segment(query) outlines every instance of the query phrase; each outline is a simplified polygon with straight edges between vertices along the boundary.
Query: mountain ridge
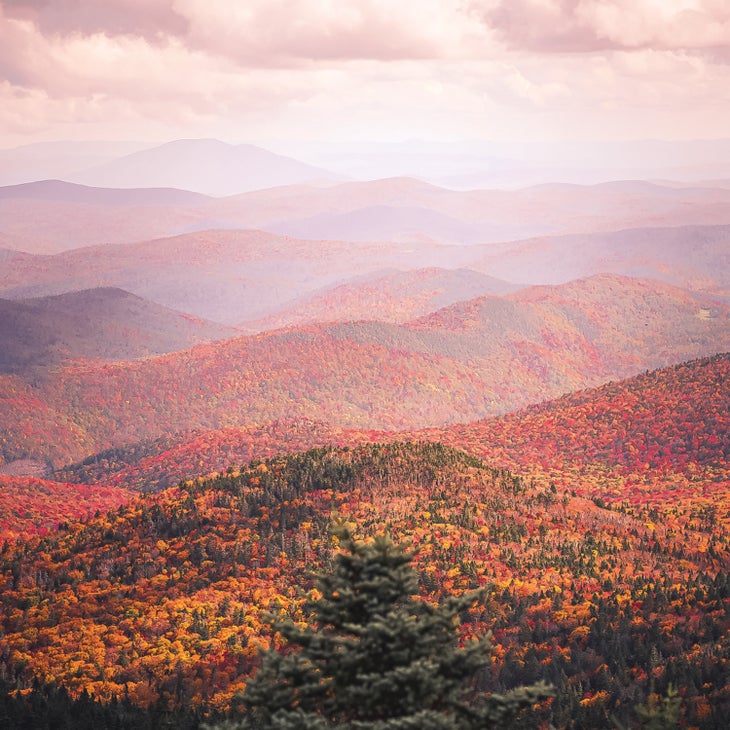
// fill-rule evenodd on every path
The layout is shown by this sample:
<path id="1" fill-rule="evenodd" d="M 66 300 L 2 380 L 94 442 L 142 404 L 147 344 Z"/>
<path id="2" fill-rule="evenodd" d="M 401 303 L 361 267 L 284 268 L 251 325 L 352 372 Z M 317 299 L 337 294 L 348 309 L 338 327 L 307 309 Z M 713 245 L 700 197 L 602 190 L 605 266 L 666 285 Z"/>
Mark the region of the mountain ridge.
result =
<path id="1" fill-rule="evenodd" d="M 44 403 L 52 425 L 58 413 L 73 423 L 82 424 L 83 442 L 94 441 L 98 448 L 77 452 L 76 459 L 94 451 L 180 430 L 204 430 L 301 417 L 330 422 L 334 426 L 361 429 L 400 429 L 470 420 L 514 410 L 533 402 L 650 369 L 730 349 L 730 305 L 667 285 L 619 277 L 597 277 L 572 285 L 590 290 L 593 299 L 560 301 L 561 287 L 547 301 L 521 302 L 524 292 L 502 298 L 488 297 L 450 306 L 421 320 L 400 325 L 372 322 L 310 325 L 232 339 L 146 360 L 98 367 L 73 365 L 56 371 L 48 383 L 28 391 L 8 379 L 3 390 L 5 458 L 49 458 L 48 439 L 40 454 L 27 453 L 28 441 L 21 452 L 12 434 L 21 430 L 13 403 L 32 394 Z M 141 394 L 132 402 L 118 402 L 120 392 Z M 713 316 L 702 317 L 705 305 Z"/>
<path id="2" fill-rule="evenodd" d="M 246 191 L 304 182 L 333 180 L 340 177 L 327 171 L 253 145 L 233 145 L 210 139 L 177 140 L 130 154 L 67 177 L 72 182 L 122 188 L 129 187 L 173 187 L 213 196 L 230 195 Z"/>
<path id="3" fill-rule="evenodd" d="M 143 206 L 166 205 L 176 206 L 201 205 L 213 199 L 209 196 L 173 187 L 143 188 L 114 188 L 90 186 L 57 179 L 47 179 L 38 181 L 0 187 L 0 199 L 10 199 L 14 198 L 80 203 L 92 205 L 136 205 Z"/>
<path id="4" fill-rule="evenodd" d="M 50 367 L 78 359 L 115 361 L 135 359 L 184 349 L 196 343 L 226 338 L 236 334 L 235 330 L 166 308 L 114 287 L 100 287 L 41 298 L 14 300 L 0 299 L 0 337 L 4 345 L 0 354 L 0 373 L 40 373 Z"/>

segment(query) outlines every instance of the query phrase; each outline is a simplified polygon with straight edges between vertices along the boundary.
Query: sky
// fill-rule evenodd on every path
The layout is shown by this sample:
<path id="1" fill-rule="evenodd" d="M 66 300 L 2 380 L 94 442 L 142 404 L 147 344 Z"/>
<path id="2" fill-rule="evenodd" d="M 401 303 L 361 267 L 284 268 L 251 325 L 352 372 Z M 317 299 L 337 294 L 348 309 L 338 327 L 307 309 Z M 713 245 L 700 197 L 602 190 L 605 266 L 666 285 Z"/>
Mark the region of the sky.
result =
<path id="1" fill-rule="evenodd" d="M 264 144 L 285 140 L 356 142 L 360 140 L 559 140 L 704 139 L 730 137 L 730 2 L 723 0 L 238 0 L 0 0 L 0 149 L 47 140 L 138 140 L 154 142 L 199 137 Z"/>

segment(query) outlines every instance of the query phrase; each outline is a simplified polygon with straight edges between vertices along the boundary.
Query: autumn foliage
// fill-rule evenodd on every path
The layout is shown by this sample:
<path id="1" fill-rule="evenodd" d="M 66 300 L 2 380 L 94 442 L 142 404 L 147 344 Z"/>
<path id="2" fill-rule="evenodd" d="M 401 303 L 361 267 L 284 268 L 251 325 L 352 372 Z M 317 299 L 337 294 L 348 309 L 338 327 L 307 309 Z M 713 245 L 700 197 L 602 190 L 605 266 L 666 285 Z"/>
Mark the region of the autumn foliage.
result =
<path id="1" fill-rule="evenodd" d="M 702 511 L 679 529 L 670 519 L 656 520 L 650 505 L 608 506 L 558 487 L 527 480 L 442 445 L 393 443 L 341 449 L 321 449 L 235 468 L 211 479 L 191 481 L 161 493 L 137 498 L 117 510 L 33 542 L 5 546 L 2 558 L 2 654 L 4 670 L 18 686 L 28 686 L 34 677 L 105 698 L 125 694 L 141 705 L 156 701 L 225 710 L 257 666 L 259 649 L 277 642 L 263 617 L 272 614 L 300 621 L 302 601 L 312 587 L 309 570 L 327 565 L 332 555 L 327 529 L 334 513 L 358 524 L 368 533 L 387 527 L 397 539 L 410 541 L 416 553 L 424 597 L 432 598 L 480 587 L 487 593 L 484 606 L 464 617 L 463 635 L 493 631 L 496 657 L 486 685 L 494 691 L 543 678 L 559 687 L 558 695 L 543 716 L 558 725 L 579 717 L 592 727 L 608 727 L 610 712 L 626 718 L 631 702 L 671 683 L 682 688 L 686 717 L 703 729 L 728 710 L 727 668 L 730 597 L 728 544 L 714 515 Z"/>

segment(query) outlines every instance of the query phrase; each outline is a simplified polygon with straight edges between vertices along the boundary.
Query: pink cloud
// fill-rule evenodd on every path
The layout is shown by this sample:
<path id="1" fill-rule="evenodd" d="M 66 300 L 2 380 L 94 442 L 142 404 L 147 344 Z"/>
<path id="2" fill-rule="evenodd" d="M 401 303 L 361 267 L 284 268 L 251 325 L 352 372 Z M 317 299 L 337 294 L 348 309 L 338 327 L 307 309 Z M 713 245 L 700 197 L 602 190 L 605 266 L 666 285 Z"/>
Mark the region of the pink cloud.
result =
<path id="1" fill-rule="evenodd" d="M 229 57 L 242 65 L 272 67 L 322 60 L 370 59 L 391 60 L 441 57 L 459 43 L 450 44 L 452 32 L 460 22 L 468 22 L 456 0 L 422 0 L 418 3 L 395 4 L 386 0 L 247 0 L 243 3 L 223 0 L 42 0 L 0 0 L 0 10 L 4 9 L 6 17 L 31 23 L 45 36 L 95 35 L 139 37 L 151 42 L 162 42 L 174 38 L 192 49 Z"/>
<path id="2" fill-rule="evenodd" d="M 224 0 L 179 0 L 177 5 L 191 20 L 190 29 L 185 42 L 204 52 L 224 54 L 244 66 L 282 66 L 321 61 L 426 59 L 443 57 L 452 51 L 468 18 L 459 12 L 458 3 L 440 0 L 422 0 L 418 3 L 394 3 L 389 0 L 361 0 L 346 2 L 339 0 L 248 0 L 244 3 L 233 4 Z"/>
<path id="3" fill-rule="evenodd" d="M 730 13 L 726 0 L 470 0 L 409 0 L 241 0 L 0 0 L 0 130 L 7 138 L 42 132 L 48 139 L 84 136 L 131 138 L 216 135 L 229 139 L 335 136 L 367 137 L 556 136 L 575 133 L 632 136 L 724 136 L 730 122 L 730 68 L 728 48 Z"/>
<path id="4" fill-rule="evenodd" d="M 696 52 L 730 61 L 730 6 L 723 0 L 614 0 L 610 3 L 603 0 L 500 0 L 496 3 L 474 2 L 469 6 L 510 48 L 539 53 L 591 53 L 618 50 L 640 50 L 645 49 Z"/>
<path id="5" fill-rule="evenodd" d="M 127 35 L 142 37 L 150 41 L 163 38 L 169 35 L 180 35 L 187 32 L 189 19 L 177 12 L 171 0 L 91 0 L 5 0 L 0 6 L 4 8 L 6 17 L 32 22 L 44 35 L 64 35 L 75 34 L 90 35 L 101 33 L 111 36 Z"/>

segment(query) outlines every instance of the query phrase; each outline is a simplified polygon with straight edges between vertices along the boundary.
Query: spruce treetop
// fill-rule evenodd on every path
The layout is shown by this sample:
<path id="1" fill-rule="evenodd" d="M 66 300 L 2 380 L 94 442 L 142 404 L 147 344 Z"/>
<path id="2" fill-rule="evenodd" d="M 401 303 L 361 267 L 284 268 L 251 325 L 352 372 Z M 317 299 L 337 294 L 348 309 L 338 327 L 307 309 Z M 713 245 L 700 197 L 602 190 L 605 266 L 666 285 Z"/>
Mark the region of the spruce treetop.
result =
<path id="1" fill-rule="evenodd" d="M 475 678 L 489 662 L 490 645 L 488 636 L 460 647 L 458 628 L 460 614 L 476 602 L 478 594 L 450 597 L 438 606 L 418 598 L 418 576 L 412 564 L 413 556 L 386 536 L 358 541 L 344 524 L 332 530 L 342 550 L 335 558 L 332 572 L 318 576 L 317 587 L 321 597 L 308 601 L 306 608 L 310 621 L 304 628 L 290 621 L 276 625 L 287 642 L 284 652 L 266 651 L 260 671 L 248 682 L 244 698 L 249 726 L 268 730 L 464 730 L 507 727 L 511 721 L 532 705 L 552 694 L 544 684 L 520 688 L 505 695 L 485 695 L 475 691 Z"/>

